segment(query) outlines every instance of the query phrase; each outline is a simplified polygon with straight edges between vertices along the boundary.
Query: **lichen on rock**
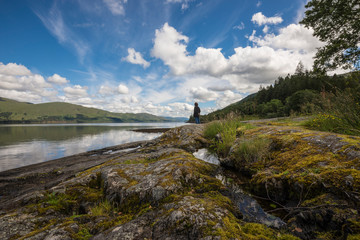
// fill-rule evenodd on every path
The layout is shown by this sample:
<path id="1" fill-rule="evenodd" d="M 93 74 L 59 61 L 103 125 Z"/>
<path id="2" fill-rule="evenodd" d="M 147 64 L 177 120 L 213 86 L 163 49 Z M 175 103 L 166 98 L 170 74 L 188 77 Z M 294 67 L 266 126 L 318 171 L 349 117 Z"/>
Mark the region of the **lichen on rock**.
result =
<path id="1" fill-rule="evenodd" d="M 84 155 L 78 156 L 86 167 L 73 169 L 66 168 L 61 161 L 55 161 L 57 170 L 62 165 L 62 173 L 51 185 L 29 189 L 25 197 L 14 189 L 10 192 L 11 181 L 26 182 L 25 178 L 19 180 L 16 173 L 0 174 L 0 188 L 5 195 L 0 200 L 5 209 L 0 207 L 0 228 L 7 230 L 0 232 L 0 239 L 293 239 L 326 236 L 338 238 L 348 236 L 350 240 L 360 234 L 357 202 L 359 187 L 358 139 L 339 136 L 334 137 L 326 135 L 324 142 L 318 143 L 322 138 L 320 134 L 298 128 L 269 125 L 250 130 L 240 129 L 228 159 L 220 159 L 231 171 L 222 167 L 199 160 L 192 153 L 201 148 L 207 147 L 209 143 L 203 136 L 204 127 L 200 125 L 189 125 L 169 130 L 156 140 L 125 145 L 132 150 L 116 152 L 112 155 Z M 237 148 L 248 139 L 259 139 L 265 140 L 266 149 L 265 154 L 256 156 L 249 161 L 243 159 L 234 163 L 239 157 Z M 249 216 L 252 212 L 238 204 L 251 204 L 256 207 L 254 212 L 263 214 L 263 218 Z M 16 196 L 20 200 L 15 204 L 10 204 L 11 196 Z M 39 174 L 31 178 L 34 183 L 43 179 Z M 249 171 L 242 177 L 244 169 Z M 342 143 L 332 143 L 335 139 Z M 87 157 L 90 165 L 85 165 Z M 242 187 L 241 195 L 237 187 Z"/>

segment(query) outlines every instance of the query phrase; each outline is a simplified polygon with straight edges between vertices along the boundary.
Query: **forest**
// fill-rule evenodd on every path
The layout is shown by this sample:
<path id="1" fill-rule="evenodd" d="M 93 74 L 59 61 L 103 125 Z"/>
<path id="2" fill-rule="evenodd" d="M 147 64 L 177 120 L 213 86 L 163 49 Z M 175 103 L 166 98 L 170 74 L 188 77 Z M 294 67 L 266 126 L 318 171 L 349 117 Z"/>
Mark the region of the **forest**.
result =
<path id="1" fill-rule="evenodd" d="M 294 74 L 284 77 L 280 77 L 271 85 L 264 87 L 260 87 L 258 92 L 250 95 L 240 101 L 201 117 L 202 122 L 225 119 L 236 116 L 244 119 L 286 117 L 293 116 L 310 116 L 314 119 L 307 126 L 321 130 L 343 133 L 349 133 L 358 135 L 360 132 L 360 72 L 356 71 L 332 76 L 317 72 L 304 70 L 302 63 L 300 62 Z M 190 122 L 193 120 L 191 116 Z"/>
<path id="2" fill-rule="evenodd" d="M 202 117 L 202 121 L 208 121 L 226 118 L 227 115 L 232 114 L 243 116 L 254 116 L 262 118 L 266 118 L 281 117 L 293 115 L 309 115 L 318 113 L 327 110 L 327 103 L 332 100 L 337 96 L 344 95 L 351 96 L 355 101 L 359 101 L 360 79 L 360 72 L 355 72 L 339 75 L 328 76 L 321 74 L 317 74 L 311 71 L 302 71 L 302 65 L 300 62 L 295 74 L 284 77 L 279 77 L 273 84 L 266 87 L 261 87 L 257 93 L 250 95 L 242 100 L 228 106 L 223 109 L 216 111 Z"/>

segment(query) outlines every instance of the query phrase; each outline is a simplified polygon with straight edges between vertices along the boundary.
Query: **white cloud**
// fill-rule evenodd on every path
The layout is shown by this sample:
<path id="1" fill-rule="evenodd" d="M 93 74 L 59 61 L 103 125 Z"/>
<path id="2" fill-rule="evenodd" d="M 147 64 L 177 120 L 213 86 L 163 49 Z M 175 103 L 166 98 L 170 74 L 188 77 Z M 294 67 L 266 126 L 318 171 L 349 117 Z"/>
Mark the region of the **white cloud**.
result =
<path id="1" fill-rule="evenodd" d="M 102 95 L 105 96 L 114 94 L 115 91 L 113 87 L 102 85 L 101 85 L 98 92 Z"/>
<path id="2" fill-rule="evenodd" d="M 66 78 L 59 76 L 61 75 L 55 74 L 52 76 L 47 78 L 47 81 L 55 84 L 65 84 L 69 82 Z"/>
<path id="3" fill-rule="evenodd" d="M 129 91 L 128 87 L 123 84 L 119 84 L 117 89 L 118 93 L 123 94 L 128 94 L 129 92 Z"/>
<path id="4" fill-rule="evenodd" d="M 22 76 L 26 76 L 31 75 L 31 71 L 24 66 L 23 65 L 19 65 L 14 63 L 9 63 L 6 65 L 4 65 L 1 61 L 0 64 L 0 74 L 4 75 L 13 76 L 21 75 Z"/>
<path id="5" fill-rule="evenodd" d="M 228 90 L 234 90 L 235 88 L 235 87 L 224 81 L 220 84 L 210 84 L 210 86 L 208 88 L 209 90 L 218 92 L 222 92 Z"/>
<path id="6" fill-rule="evenodd" d="M 233 27 L 233 29 L 243 30 L 245 27 L 245 25 L 242 21 L 240 24 Z"/>
<path id="7" fill-rule="evenodd" d="M 131 62 L 129 63 L 141 65 L 145 68 L 149 67 L 150 65 L 150 63 L 145 60 L 142 56 L 141 53 L 134 51 L 136 50 L 132 48 L 128 48 L 128 56 L 121 59 L 124 61 Z"/>
<path id="8" fill-rule="evenodd" d="M 173 103 L 167 104 L 172 107 L 173 107 L 173 110 L 178 111 L 189 111 L 193 110 L 194 106 L 187 103 L 181 102 L 175 102 L 177 103 Z"/>
<path id="9" fill-rule="evenodd" d="M 84 98 L 88 96 L 87 89 L 87 87 L 83 87 L 79 85 L 75 85 L 72 87 L 66 87 L 63 89 L 65 93 L 65 96 L 69 98 L 77 98 L 82 97 Z"/>
<path id="10" fill-rule="evenodd" d="M 263 32 L 266 33 L 269 31 L 269 28 L 266 24 L 264 28 L 263 27 Z"/>
<path id="11" fill-rule="evenodd" d="M 216 103 L 216 107 L 220 109 L 221 108 L 223 108 L 229 105 L 230 104 L 241 100 L 243 97 L 242 95 L 229 90 L 225 90 L 222 95 L 218 98 L 217 97 Z"/>
<path id="12" fill-rule="evenodd" d="M 278 35 L 272 34 L 265 35 L 264 37 L 254 37 L 250 40 L 253 41 L 260 46 L 268 46 L 275 49 L 286 49 L 300 51 L 312 52 L 316 52 L 317 48 L 323 46 L 323 43 L 318 40 L 317 38 L 313 37 L 313 30 L 306 28 L 302 25 L 298 24 L 292 24 L 280 29 Z"/>
<path id="13" fill-rule="evenodd" d="M 219 95 L 215 92 L 209 90 L 202 87 L 197 87 L 199 88 L 192 88 L 190 91 L 190 93 L 192 97 L 195 101 L 203 102 L 215 100 L 218 96 Z"/>
<path id="14" fill-rule="evenodd" d="M 139 103 L 139 100 L 134 96 L 130 96 L 132 97 L 125 96 L 127 97 L 122 98 L 121 101 L 122 102 L 127 104 L 134 103 Z"/>
<path id="15" fill-rule="evenodd" d="M 168 112 L 169 114 L 167 115 L 174 117 L 186 117 L 190 116 L 193 112 L 194 106 L 187 103 L 181 102 L 174 102 L 176 103 L 172 103 L 168 104 L 168 105 L 170 109 Z"/>
<path id="16" fill-rule="evenodd" d="M 44 79 L 44 77 L 38 74 L 34 74 L 28 69 L 25 66 L 14 63 L 10 63 L 6 64 L 0 63 L 0 96 L 9 98 L 21 101 L 30 101 L 39 102 L 43 100 L 50 99 L 54 99 L 57 93 L 54 89 L 52 85 Z"/>
<path id="17" fill-rule="evenodd" d="M 178 32 L 172 27 L 165 23 L 161 29 L 155 31 L 155 35 L 154 44 L 153 48 L 151 52 L 152 56 L 162 59 L 166 65 L 170 66 L 171 69 L 174 74 L 182 74 L 187 71 L 186 69 L 190 62 L 187 56 L 186 46 L 185 43 L 188 43 L 189 39 L 185 36 Z"/>
<path id="18" fill-rule="evenodd" d="M 192 111 L 192 106 L 186 103 L 181 103 L 177 104 L 173 103 L 166 105 L 167 102 L 171 101 L 175 98 L 184 98 L 184 96 L 189 96 L 189 92 L 182 88 L 175 88 L 165 89 L 158 91 L 158 87 L 168 83 L 169 79 L 158 79 L 158 74 L 150 73 L 140 80 L 146 84 L 144 88 L 139 86 L 135 80 L 126 84 L 121 84 L 115 85 L 112 81 L 107 81 L 98 87 L 97 94 L 89 96 L 88 87 L 77 85 L 71 85 L 69 80 L 62 78 L 59 74 L 55 74 L 46 79 L 42 76 L 38 74 L 34 74 L 24 66 L 19 64 L 14 63 L 4 64 L 0 63 L 0 96 L 21 101 L 36 103 L 54 101 L 60 101 L 117 112 L 133 112 L 137 113 L 144 112 L 157 115 L 178 117 L 189 116 Z M 56 91 L 58 83 L 68 83 L 62 90 Z M 205 82 L 206 77 L 198 80 L 198 82 Z M 214 79 L 211 84 L 216 84 Z M 190 78 L 189 83 L 194 80 Z M 191 85 L 187 85 L 186 87 L 191 87 Z"/>
<path id="19" fill-rule="evenodd" d="M 254 23 L 255 23 L 260 26 L 262 25 L 269 24 L 278 24 L 282 22 L 283 20 L 282 18 L 278 16 L 272 17 L 267 17 L 262 14 L 262 12 L 255 13 L 252 17 L 251 21 Z"/>
<path id="20" fill-rule="evenodd" d="M 235 53 L 227 58 L 222 54 L 221 49 L 214 49 L 201 47 L 197 48 L 194 55 L 190 55 L 186 50 L 189 39 L 185 36 L 178 32 L 172 27 L 165 23 L 163 27 L 156 31 L 152 53 L 153 56 L 162 60 L 170 69 L 172 74 L 179 76 L 197 75 L 210 76 L 219 79 L 229 79 L 230 84 L 239 88 L 253 89 L 248 85 L 255 84 L 268 84 L 273 82 L 277 77 L 285 75 L 289 73 L 293 73 L 299 61 L 302 61 L 306 67 L 311 68 L 313 61 L 313 57 L 316 51 L 316 47 L 322 45 L 317 39 L 312 36 L 312 31 L 300 25 L 293 24 L 279 30 L 278 35 L 272 34 L 268 34 L 262 37 L 256 37 L 256 30 L 248 39 L 256 44 L 254 47 L 239 47 L 234 49 Z M 196 95 L 194 91 L 191 95 Z"/>
<path id="21" fill-rule="evenodd" d="M 260 7 L 262 4 L 261 0 L 260 2 L 259 0 L 256 5 L 258 7 Z"/>
<path id="22" fill-rule="evenodd" d="M 195 0 L 167 0 L 166 3 L 181 3 L 181 9 L 183 10 L 187 10 L 185 9 L 189 8 L 189 3 Z"/>
<path id="23" fill-rule="evenodd" d="M 103 0 L 103 1 L 106 5 L 110 12 L 114 15 L 125 15 L 125 13 L 124 4 L 127 3 L 127 0 Z"/>

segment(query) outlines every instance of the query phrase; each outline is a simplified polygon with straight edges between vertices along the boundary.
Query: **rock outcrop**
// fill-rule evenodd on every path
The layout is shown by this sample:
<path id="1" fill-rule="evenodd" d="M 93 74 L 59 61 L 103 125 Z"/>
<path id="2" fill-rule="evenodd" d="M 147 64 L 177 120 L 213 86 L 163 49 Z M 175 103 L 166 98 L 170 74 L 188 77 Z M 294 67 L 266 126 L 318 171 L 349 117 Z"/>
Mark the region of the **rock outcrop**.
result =
<path id="1" fill-rule="evenodd" d="M 225 167 L 231 166 L 231 170 L 196 159 L 192 153 L 210 144 L 203 137 L 204 125 L 189 125 L 169 130 L 155 140 L 124 145 L 111 149 L 83 154 L 53 161 L 39 165 L 0 173 L 0 239 L 208 239 L 313 239 L 330 239 L 334 236 L 339 239 L 356 239 L 360 234 L 358 209 L 359 183 L 359 139 L 337 135 L 324 137 L 319 133 L 314 134 L 306 130 L 274 126 L 265 126 L 246 131 L 240 135 L 227 159 L 220 159 Z M 236 156 L 236 145 L 246 138 L 253 138 L 262 134 L 269 138 L 269 158 L 246 163 Z"/>
<path id="2" fill-rule="evenodd" d="M 228 156 L 220 160 L 223 166 L 233 169 L 244 174 L 250 175 L 248 181 L 241 186 L 259 199 L 266 199 L 267 201 L 263 207 L 267 208 L 270 212 L 279 216 L 287 223 L 287 227 L 297 236 L 303 239 L 360 239 L 360 219 L 359 215 L 360 191 L 360 137 L 341 135 L 332 133 L 312 131 L 292 126 L 277 126 L 267 122 L 268 125 L 261 125 L 254 129 L 243 132 L 236 140 Z M 241 147 L 247 144 L 253 144 L 257 142 L 262 142 L 261 157 L 259 154 L 246 158 L 239 155 Z"/>

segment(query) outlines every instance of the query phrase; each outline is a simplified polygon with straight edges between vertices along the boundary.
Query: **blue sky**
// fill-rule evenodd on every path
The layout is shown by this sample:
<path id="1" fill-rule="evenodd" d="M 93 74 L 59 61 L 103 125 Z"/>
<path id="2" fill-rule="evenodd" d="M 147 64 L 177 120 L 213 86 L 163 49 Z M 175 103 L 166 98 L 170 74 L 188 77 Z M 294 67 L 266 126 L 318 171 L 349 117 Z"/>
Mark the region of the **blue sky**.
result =
<path id="1" fill-rule="evenodd" d="M 323 44 L 312 36 L 312 30 L 297 24 L 303 16 L 306 0 L 113 0 L 0 0 L 0 96 L 35 103 L 61 101 L 118 112 L 144 112 L 164 116 L 188 117 L 192 113 L 194 101 L 198 101 L 203 114 L 226 106 L 258 90 L 260 85 L 265 86 L 274 82 L 278 77 L 293 73 L 300 60 L 306 68 L 311 69 L 316 49 Z"/>

